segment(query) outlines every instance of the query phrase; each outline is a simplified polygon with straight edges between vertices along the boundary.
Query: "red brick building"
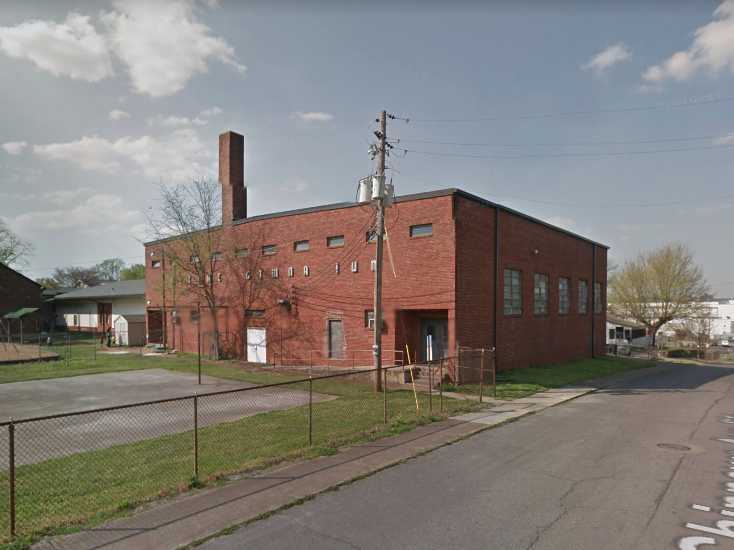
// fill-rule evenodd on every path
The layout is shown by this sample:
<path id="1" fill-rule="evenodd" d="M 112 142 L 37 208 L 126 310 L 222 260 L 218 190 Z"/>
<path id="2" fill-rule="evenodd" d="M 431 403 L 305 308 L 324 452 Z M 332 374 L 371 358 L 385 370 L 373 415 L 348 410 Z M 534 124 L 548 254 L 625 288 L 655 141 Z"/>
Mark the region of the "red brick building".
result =
<path id="1" fill-rule="evenodd" d="M 499 369 L 558 362 L 604 353 L 605 334 L 607 247 L 455 188 L 397 197 L 386 213 L 387 242 L 385 247 L 383 347 L 388 360 L 408 347 L 412 359 L 421 361 L 455 353 L 457 347 L 496 348 Z M 341 203 L 248 217 L 244 177 L 244 137 L 230 132 L 220 135 L 220 181 L 222 185 L 223 225 L 214 231 L 218 245 L 211 258 L 211 276 L 204 277 L 217 296 L 216 319 L 223 346 L 233 355 L 271 363 L 312 353 L 315 361 L 347 361 L 356 354 L 359 364 L 369 364 L 372 335 L 373 260 L 376 246 L 370 232 L 374 221 L 374 210 L 369 203 Z M 201 310 L 199 330 L 207 336 L 215 326 L 212 312 L 196 290 L 199 281 L 189 275 L 184 278 L 165 259 L 181 241 L 171 239 L 146 243 L 146 294 L 149 339 L 186 351 L 197 350 L 197 308 Z"/>

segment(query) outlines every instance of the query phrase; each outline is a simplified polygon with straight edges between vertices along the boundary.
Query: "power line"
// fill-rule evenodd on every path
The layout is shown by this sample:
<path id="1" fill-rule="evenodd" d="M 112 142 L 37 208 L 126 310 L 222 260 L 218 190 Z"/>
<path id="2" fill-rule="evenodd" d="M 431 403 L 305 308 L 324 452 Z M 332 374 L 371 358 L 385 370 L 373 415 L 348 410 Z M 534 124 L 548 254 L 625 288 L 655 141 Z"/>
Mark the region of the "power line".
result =
<path id="1" fill-rule="evenodd" d="M 734 144 L 693 147 L 686 147 L 662 149 L 657 149 L 637 151 L 615 151 L 588 153 L 566 153 L 534 154 L 502 155 L 484 155 L 442 152 L 438 151 L 427 151 L 401 148 L 397 148 L 403 152 L 405 157 L 409 153 L 427 156 L 482 159 L 497 160 L 510 160 L 536 158 L 595 158 L 612 157 L 639 156 L 680 152 L 712 150 L 721 150 L 734 148 Z"/>
<path id="2" fill-rule="evenodd" d="M 403 139 L 397 140 L 397 143 L 415 143 L 471 147 L 519 148 L 528 147 L 582 147 L 642 144 L 667 143 L 698 141 L 705 141 L 719 139 L 723 136 L 718 135 L 714 136 L 683 137 L 675 138 L 644 139 L 636 140 L 618 140 L 560 143 L 499 143 L 477 142 L 439 141 L 434 140 L 412 139 Z"/>
<path id="3" fill-rule="evenodd" d="M 572 117 L 639 112 L 659 111 L 708 105 L 734 101 L 734 96 L 724 96 L 722 97 L 693 100 L 663 105 L 637 106 L 621 108 L 606 108 L 590 110 L 563 111 L 544 113 L 486 116 L 467 118 L 448 118 L 434 119 L 409 117 L 406 122 L 429 123 L 478 123 L 486 121 L 513 120 L 525 120 L 564 117 Z"/>

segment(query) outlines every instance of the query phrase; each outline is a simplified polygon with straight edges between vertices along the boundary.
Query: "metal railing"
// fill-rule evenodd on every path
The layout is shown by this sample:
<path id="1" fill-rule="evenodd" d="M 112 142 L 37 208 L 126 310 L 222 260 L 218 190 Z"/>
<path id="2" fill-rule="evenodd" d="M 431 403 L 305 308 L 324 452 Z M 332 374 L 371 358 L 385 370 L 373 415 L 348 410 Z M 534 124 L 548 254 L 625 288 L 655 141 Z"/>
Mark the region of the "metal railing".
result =
<path id="1" fill-rule="evenodd" d="M 158 400 L 0 422 L 0 494 L 8 496 L 0 500 L 0 541 L 89 522 L 98 522 L 145 501 L 179 492 L 232 473 L 256 470 L 290 457 L 303 456 L 310 448 L 329 449 L 381 432 L 389 433 L 389 421 L 417 421 L 434 412 L 434 395 L 414 392 L 391 381 L 389 373 L 402 371 L 402 364 L 382 368 L 383 392 L 373 390 L 376 369 L 355 370 L 262 385 L 188 395 Z M 473 403 L 444 399 L 440 388 L 438 411 L 444 413 L 471 410 Z"/>

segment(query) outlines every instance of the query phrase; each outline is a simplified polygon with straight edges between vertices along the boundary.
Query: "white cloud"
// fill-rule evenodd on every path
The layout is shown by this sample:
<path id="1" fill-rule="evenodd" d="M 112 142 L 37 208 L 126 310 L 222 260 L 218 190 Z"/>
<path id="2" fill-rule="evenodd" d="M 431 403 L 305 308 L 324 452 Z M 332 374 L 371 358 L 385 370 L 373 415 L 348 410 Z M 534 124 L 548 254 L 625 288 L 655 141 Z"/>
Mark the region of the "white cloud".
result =
<path id="1" fill-rule="evenodd" d="M 67 204 L 78 199 L 82 196 L 90 193 L 93 189 L 86 187 L 80 187 L 72 190 L 55 190 L 43 193 L 40 199 L 59 205 Z"/>
<path id="2" fill-rule="evenodd" d="M 632 52 L 624 43 L 620 42 L 606 48 L 594 56 L 585 64 L 580 67 L 584 70 L 592 70 L 596 75 L 600 76 L 609 68 L 630 58 Z"/>
<path id="3" fill-rule="evenodd" d="M 61 209 L 57 208 L 27 212 L 16 216 L 13 221 L 13 225 L 23 234 L 36 233 L 74 229 L 96 234 L 100 232 L 112 232 L 129 234 L 132 227 L 142 222 L 142 216 L 140 212 L 126 207 L 123 201 L 119 196 L 105 193 L 93 195 L 78 203 L 71 209 Z"/>
<path id="4" fill-rule="evenodd" d="M 201 140 L 195 130 L 183 127 L 161 138 L 146 135 L 135 138 L 125 137 L 113 141 L 96 136 L 85 136 L 76 141 L 34 146 L 34 153 L 45 159 L 69 162 L 77 165 L 85 170 L 107 173 L 117 173 L 129 166 L 137 169 L 146 179 L 172 181 L 187 181 L 194 177 L 214 175 L 213 155 Z"/>
<path id="5" fill-rule="evenodd" d="M 334 115 L 324 112 L 311 111 L 313 112 L 296 112 L 292 116 L 306 122 L 326 122 L 330 121 L 334 119 Z"/>
<path id="6" fill-rule="evenodd" d="M 128 118 L 130 118 L 130 114 L 127 112 L 122 110 L 116 109 L 115 109 L 109 112 L 109 118 L 116 121 Z"/>
<path id="7" fill-rule="evenodd" d="M 112 64 L 104 37 L 97 33 L 88 16 L 70 13 L 62 23 L 56 23 L 52 21 L 34 20 L 24 22 L 12 27 L 0 27 L 0 49 L 10 57 L 30 60 L 39 68 L 57 76 L 61 75 L 76 79 L 94 82 L 101 80 L 113 74 Z"/>
<path id="8" fill-rule="evenodd" d="M 223 111 L 222 109 L 216 106 L 202 110 L 199 114 L 200 117 L 210 117 L 218 115 L 224 112 Z"/>
<path id="9" fill-rule="evenodd" d="M 659 64 L 648 67 L 641 76 L 645 81 L 656 83 L 671 79 L 679 81 L 687 80 L 700 70 L 708 70 L 712 75 L 728 68 L 734 73 L 734 0 L 724 0 L 714 12 L 714 20 L 696 30 L 694 34 L 694 41 L 687 50 L 676 52 Z"/>
<path id="10" fill-rule="evenodd" d="M 159 115 L 146 119 L 149 126 L 160 126 L 170 128 L 179 128 L 193 126 L 202 126 L 207 124 L 207 120 L 197 117 L 192 118 L 172 115 L 168 116 Z"/>
<path id="11" fill-rule="evenodd" d="M 730 133 L 728 134 L 715 139 L 713 143 L 716 145 L 729 145 L 734 144 L 734 133 Z"/>
<path id="12" fill-rule="evenodd" d="M 19 141 L 15 142 L 6 142 L 0 145 L 5 152 L 11 155 L 20 155 L 28 145 L 26 141 Z"/>
<path id="13" fill-rule="evenodd" d="M 237 61 L 232 47 L 222 38 L 211 36 L 209 28 L 195 19 L 192 3 L 185 0 L 175 0 L 152 2 L 145 0 L 126 0 L 115 2 L 116 10 L 103 14 L 102 19 L 108 30 L 108 38 L 116 54 L 126 65 L 132 79 L 133 87 L 137 93 L 158 97 L 170 95 L 180 91 L 195 74 L 206 73 L 208 69 L 207 61 L 212 58 L 231 66 L 242 74 L 247 69 Z"/>
<path id="14" fill-rule="evenodd" d="M 310 188 L 310 184 L 304 179 L 300 177 L 295 177 L 287 179 L 282 188 L 282 190 L 291 193 L 302 193 Z"/>

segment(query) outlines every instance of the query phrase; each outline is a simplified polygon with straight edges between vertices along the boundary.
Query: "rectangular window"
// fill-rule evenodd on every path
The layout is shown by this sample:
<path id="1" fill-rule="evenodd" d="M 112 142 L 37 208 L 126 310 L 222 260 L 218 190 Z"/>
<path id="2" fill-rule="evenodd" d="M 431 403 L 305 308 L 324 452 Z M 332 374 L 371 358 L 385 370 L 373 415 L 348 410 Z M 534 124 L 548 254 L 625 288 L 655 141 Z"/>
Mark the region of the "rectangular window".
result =
<path id="1" fill-rule="evenodd" d="M 310 242 L 307 240 L 302 240 L 300 241 L 295 241 L 293 247 L 295 252 L 304 252 L 309 250 L 310 248 Z"/>
<path id="2" fill-rule="evenodd" d="M 558 310 L 559 314 L 568 314 L 570 310 L 570 282 L 568 278 L 561 277 L 559 280 L 559 284 L 558 288 L 559 294 L 559 308 Z"/>
<path id="3" fill-rule="evenodd" d="M 602 312 L 602 302 L 601 283 L 595 282 L 594 285 L 594 313 L 598 314 Z"/>
<path id="4" fill-rule="evenodd" d="M 199 263 L 199 256 L 197 255 L 193 255 L 190 257 L 190 261 L 192 264 Z"/>
<path id="5" fill-rule="evenodd" d="M 271 269 L 271 278 L 275 279 L 279 278 L 279 268 L 276 267 Z"/>
<path id="6" fill-rule="evenodd" d="M 513 269 L 504 269 L 504 315 L 522 315 L 522 310 L 521 277 L 521 272 Z"/>
<path id="7" fill-rule="evenodd" d="M 410 237 L 423 237 L 432 235 L 432 224 L 424 224 L 414 225 L 410 226 Z"/>
<path id="8" fill-rule="evenodd" d="M 366 242 L 369 243 L 375 243 L 377 240 L 376 232 L 374 229 L 366 232 Z"/>
<path id="9" fill-rule="evenodd" d="M 366 328 L 373 329 L 374 327 L 374 311 L 372 310 L 365 310 L 364 317 L 364 323 Z"/>
<path id="10" fill-rule="evenodd" d="M 157 269 L 161 267 L 161 261 L 159 260 L 152 260 L 151 265 L 153 269 Z"/>
<path id="11" fill-rule="evenodd" d="M 343 247 L 345 243 L 344 235 L 338 235 L 332 236 L 327 237 L 327 247 L 332 248 Z"/>
<path id="12" fill-rule="evenodd" d="M 212 253 L 212 260 L 215 261 L 220 261 L 222 258 L 222 253 L 218 251 Z"/>
<path id="13" fill-rule="evenodd" d="M 541 274 L 536 273 L 534 276 L 534 315 L 547 315 L 549 310 L 548 306 L 549 300 L 549 275 Z"/>
<path id="14" fill-rule="evenodd" d="M 277 246 L 273 244 L 269 245 L 266 245 L 262 246 L 262 254 L 265 255 L 272 255 L 276 254 L 277 250 Z"/>
<path id="15" fill-rule="evenodd" d="M 239 258 L 246 257 L 249 255 L 249 249 L 247 248 L 237 248 L 235 251 L 235 256 Z"/>
<path id="16" fill-rule="evenodd" d="M 261 309 L 246 309 L 245 312 L 245 316 L 249 318 L 259 318 L 264 316 L 265 315 L 265 311 Z"/>
<path id="17" fill-rule="evenodd" d="M 588 306 L 588 283 L 584 280 L 579 280 L 578 297 L 578 310 L 579 314 L 586 314 Z"/>

